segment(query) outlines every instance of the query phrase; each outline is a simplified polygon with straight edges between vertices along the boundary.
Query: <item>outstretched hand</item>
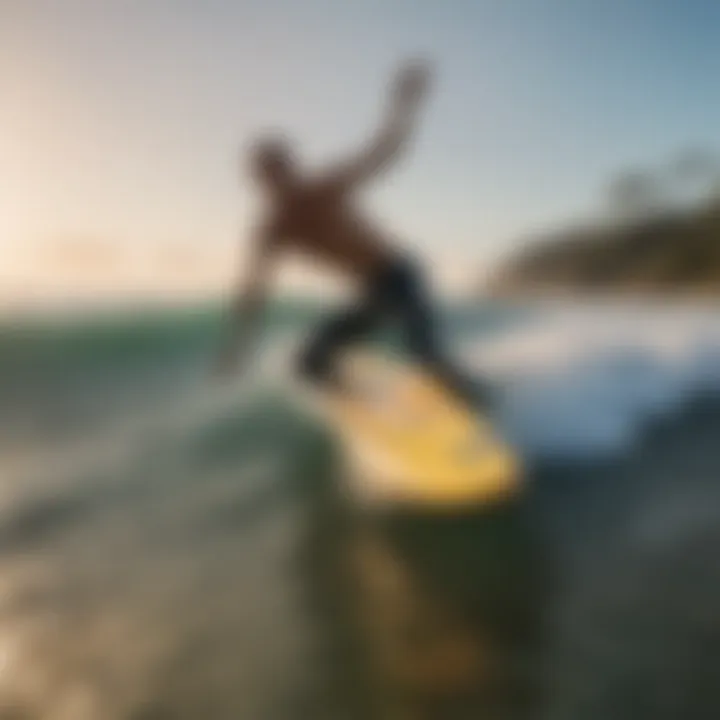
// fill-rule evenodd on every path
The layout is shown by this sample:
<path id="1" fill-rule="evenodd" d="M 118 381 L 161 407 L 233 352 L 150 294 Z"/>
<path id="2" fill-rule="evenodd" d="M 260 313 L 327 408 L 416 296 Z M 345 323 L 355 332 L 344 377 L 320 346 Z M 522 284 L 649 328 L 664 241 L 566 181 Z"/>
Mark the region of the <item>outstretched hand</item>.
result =
<path id="1" fill-rule="evenodd" d="M 397 73 L 394 82 L 393 95 L 396 105 L 405 109 L 415 109 L 427 94 L 430 83 L 431 70 L 428 62 L 421 60 L 416 60 L 404 63 Z"/>

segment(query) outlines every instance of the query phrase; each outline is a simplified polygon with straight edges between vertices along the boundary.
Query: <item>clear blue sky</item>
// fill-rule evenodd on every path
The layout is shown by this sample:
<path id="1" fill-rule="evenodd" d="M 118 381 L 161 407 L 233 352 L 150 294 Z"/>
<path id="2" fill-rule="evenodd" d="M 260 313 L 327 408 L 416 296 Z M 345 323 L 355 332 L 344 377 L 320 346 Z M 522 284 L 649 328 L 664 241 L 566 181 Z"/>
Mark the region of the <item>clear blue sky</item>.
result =
<path id="1" fill-rule="evenodd" d="M 720 2 L 713 0 L 223 0 L 0 0 L 0 241 L 5 247 L 76 234 L 125 245 L 178 241 L 206 249 L 229 249 L 252 211 L 251 192 L 236 176 L 237 151 L 258 127 L 278 126 L 297 138 L 302 155 L 312 164 L 354 148 L 376 126 L 387 74 L 406 53 L 429 52 L 438 64 L 437 84 L 413 155 L 372 194 L 373 209 L 394 231 L 441 262 L 459 258 L 477 259 L 478 267 L 526 233 L 586 213 L 599 204 L 605 182 L 627 166 L 660 163 L 687 146 L 715 146 L 720 138 Z"/>

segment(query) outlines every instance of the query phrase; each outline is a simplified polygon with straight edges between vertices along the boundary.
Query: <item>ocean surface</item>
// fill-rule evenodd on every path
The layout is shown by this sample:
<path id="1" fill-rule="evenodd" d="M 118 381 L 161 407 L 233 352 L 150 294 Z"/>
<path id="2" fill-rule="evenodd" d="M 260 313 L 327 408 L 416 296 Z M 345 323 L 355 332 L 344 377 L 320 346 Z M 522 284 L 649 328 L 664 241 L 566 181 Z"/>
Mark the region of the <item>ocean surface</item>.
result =
<path id="1" fill-rule="evenodd" d="M 266 719 L 319 717 L 326 680 L 316 626 L 298 570 L 304 512 L 297 490 L 332 469 L 332 434 L 305 416 L 293 400 L 292 357 L 321 310 L 288 304 L 272 307 L 263 341 L 245 379 L 220 382 L 210 374 L 213 352 L 222 332 L 222 318 L 214 308 L 139 311 L 70 318 L 4 318 L 0 335 L 0 718 L 57 720 Z M 500 398 L 495 420 L 527 461 L 529 485 L 546 475 L 570 486 L 556 495 L 600 508 L 586 493 L 609 477 L 596 469 L 632 461 L 655 428 L 670 425 L 700 398 L 711 403 L 720 393 L 720 319 L 714 308 L 630 304 L 576 305 L 550 302 L 526 306 L 491 303 L 446 310 L 442 329 L 459 360 L 494 383 Z M 662 536 L 672 523 L 647 521 L 646 530 Z M 558 510 L 559 499 L 546 518 L 573 515 L 572 505 Z M 567 563 L 588 564 L 588 557 L 569 553 Z M 583 533 L 570 523 L 562 540 Z M 623 493 L 602 502 L 623 504 Z"/>

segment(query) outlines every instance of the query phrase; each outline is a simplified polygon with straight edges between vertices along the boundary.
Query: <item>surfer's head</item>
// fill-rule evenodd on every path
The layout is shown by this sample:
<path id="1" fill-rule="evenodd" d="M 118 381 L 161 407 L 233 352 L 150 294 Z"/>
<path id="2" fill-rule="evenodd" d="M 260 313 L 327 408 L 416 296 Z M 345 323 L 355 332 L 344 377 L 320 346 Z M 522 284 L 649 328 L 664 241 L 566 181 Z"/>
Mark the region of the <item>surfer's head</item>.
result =
<path id="1" fill-rule="evenodd" d="M 273 190 L 279 190 L 290 184 L 294 175 L 296 163 L 293 149 L 287 140 L 279 136 L 261 138 L 254 143 L 250 150 L 250 171 L 254 179 L 264 187 Z"/>

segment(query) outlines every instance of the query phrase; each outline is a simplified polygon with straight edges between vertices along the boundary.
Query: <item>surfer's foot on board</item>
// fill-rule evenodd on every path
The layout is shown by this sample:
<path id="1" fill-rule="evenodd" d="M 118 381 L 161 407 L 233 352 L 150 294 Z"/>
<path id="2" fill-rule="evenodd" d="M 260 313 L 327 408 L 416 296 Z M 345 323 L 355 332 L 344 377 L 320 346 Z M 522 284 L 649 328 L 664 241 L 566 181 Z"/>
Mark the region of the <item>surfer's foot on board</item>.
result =
<path id="1" fill-rule="evenodd" d="M 447 363 L 438 363 L 428 366 L 427 371 L 433 375 L 462 403 L 468 406 L 471 411 L 488 411 L 496 404 L 496 396 L 489 384 L 484 381 L 470 377 L 456 369 Z"/>

